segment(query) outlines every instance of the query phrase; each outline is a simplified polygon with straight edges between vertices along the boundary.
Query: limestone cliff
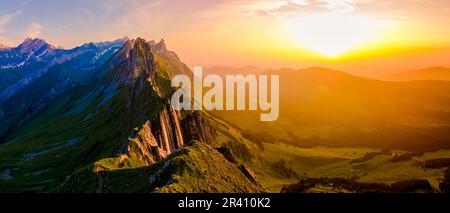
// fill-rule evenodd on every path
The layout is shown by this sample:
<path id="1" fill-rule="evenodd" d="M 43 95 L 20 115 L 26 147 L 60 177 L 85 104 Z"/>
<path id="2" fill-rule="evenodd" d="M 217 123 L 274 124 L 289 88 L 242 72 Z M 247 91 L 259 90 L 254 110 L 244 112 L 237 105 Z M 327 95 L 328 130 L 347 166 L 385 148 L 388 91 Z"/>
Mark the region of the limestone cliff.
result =
<path id="1" fill-rule="evenodd" d="M 105 67 L 112 71 L 112 74 L 105 72 L 100 72 L 100 77 L 107 79 L 107 85 L 117 85 L 129 88 L 126 103 L 129 109 L 131 118 L 131 126 L 133 129 L 119 154 L 125 154 L 142 160 L 148 164 L 154 163 L 164 158 L 175 150 L 183 146 L 186 141 L 198 140 L 206 142 L 210 142 L 211 138 L 207 124 L 203 120 L 200 113 L 194 112 L 176 112 L 170 102 L 170 98 L 172 91 L 170 87 L 170 78 L 176 74 L 185 74 L 187 71 L 181 66 L 182 62 L 178 61 L 174 62 L 174 53 L 167 50 L 163 40 L 158 43 L 152 41 L 148 42 L 139 38 L 135 40 L 130 40 L 125 44 Z M 150 105 L 162 105 L 158 110 L 156 118 L 149 116 L 147 112 Z M 174 64 L 178 66 L 164 66 L 168 64 Z M 184 118 L 180 119 L 183 113 Z M 167 61 L 168 57 L 172 61 Z"/>

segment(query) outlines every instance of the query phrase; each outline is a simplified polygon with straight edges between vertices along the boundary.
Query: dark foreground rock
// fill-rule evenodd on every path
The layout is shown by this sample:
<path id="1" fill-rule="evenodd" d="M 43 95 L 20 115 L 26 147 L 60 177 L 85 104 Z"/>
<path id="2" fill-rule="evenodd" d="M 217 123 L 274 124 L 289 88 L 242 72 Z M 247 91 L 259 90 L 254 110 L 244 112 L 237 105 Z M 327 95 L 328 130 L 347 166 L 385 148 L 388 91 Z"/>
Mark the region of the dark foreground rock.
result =
<path id="1" fill-rule="evenodd" d="M 441 192 L 448 193 L 450 192 L 450 167 L 446 169 L 444 173 L 444 178 L 443 182 L 441 182 L 439 187 L 440 187 Z"/>
<path id="2" fill-rule="evenodd" d="M 338 178 L 330 178 L 322 177 L 320 178 L 305 178 L 301 179 L 298 183 L 290 185 L 284 186 L 281 191 L 283 193 L 296 193 L 319 192 L 339 192 L 362 193 L 405 193 L 428 192 L 434 192 L 434 190 L 430 184 L 427 180 L 410 180 L 397 182 L 390 185 L 381 183 L 370 183 L 358 182 L 354 179 Z"/>

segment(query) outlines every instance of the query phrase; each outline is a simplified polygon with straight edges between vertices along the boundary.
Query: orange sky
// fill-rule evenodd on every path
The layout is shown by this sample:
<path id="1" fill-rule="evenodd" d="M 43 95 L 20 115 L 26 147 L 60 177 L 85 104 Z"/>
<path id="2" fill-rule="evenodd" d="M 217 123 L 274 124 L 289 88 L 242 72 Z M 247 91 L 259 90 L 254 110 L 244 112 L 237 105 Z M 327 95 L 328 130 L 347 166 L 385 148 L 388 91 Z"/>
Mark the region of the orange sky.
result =
<path id="1" fill-rule="evenodd" d="M 257 2 L 252 5 L 228 3 L 215 10 L 224 11 L 221 21 L 209 26 L 205 26 L 204 33 L 189 32 L 170 37 L 170 43 L 189 64 L 206 65 L 222 64 L 227 65 L 254 65 L 266 67 L 295 67 L 321 66 L 344 70 L 355 74 L 374 77 L 390 72 L 399 72 L 411 69 L 418 69 L 431 66 L 450 66 L 450 28 L 445 26 L 450 26 L 450 1 L 341 1 L 303 1 L 295 6 L 286 6 L 295 1 L 272 1 L 272 4 Z M 321 46 L 325 53 L 328 47 L 333 53 L 333 45 L 338 49 L 342 46 L 344 50 L 335 55 L 329 56 L 321 51 Z M 306 41 L 302 43 L 303 37 L 309 37 Z M 207 15 L 216 14 L 214 10 Z M 302 28 L 306 30 L 297 34 Z M 329 19 L 327 14 L 332 14 Z"/>
<path id="2" fill-rule="evenodd" d="M 164 37 L 169 48 L 175 51 L 190 66 L 199 65 L 203 66 L 216 65 L 238 66 L 251 65 L 274 68 L 283 67 L 298 68 L 312 66 L 322 66 L 347 71 L 358 75 L 375 76 L 390 72 L 396 72 L 433 66 L 450 66 L 450 1 L 446 0 L 245 0 L 107 0 L 92 1 L 88 0 L 58 2 L 47 0 L 35 1 L 5 0 L 0 2 L 0 42 L 11 46 L 16 45 L 26 37 L 41 37 L 54 44 L 69 48 L 90 41 L 111 40 L 125 36 L 159 40 Z"/>

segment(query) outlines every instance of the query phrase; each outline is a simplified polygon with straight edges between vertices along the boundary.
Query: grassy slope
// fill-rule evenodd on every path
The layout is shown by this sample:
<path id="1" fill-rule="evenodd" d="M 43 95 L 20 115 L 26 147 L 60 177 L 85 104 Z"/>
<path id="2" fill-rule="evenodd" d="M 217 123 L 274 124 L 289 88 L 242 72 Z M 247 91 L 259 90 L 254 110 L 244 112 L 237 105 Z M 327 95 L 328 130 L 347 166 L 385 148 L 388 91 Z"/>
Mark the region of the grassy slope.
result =
<path id="1" fill-rule="evenodd" d="M 53 103 L 30 122 L 18 129 L 10 136 L 6 142 L 0 145 L 0 191 L 53 191 L 59 189 L 60 184 L 65 181 L 74 170 L 85 171 L 78 174 L 92 181 L 91 168 L 101 168 L 101 173 L 108 172 L 115 177 L 114 181 L 120 182 L 122 178 L 141 177 L 142 173 L 142 163 L 135 159 L 130 159 L 125 162 L 114 157 L 127 139 L 132 129 L 148 120 L 153 121 L 164 106 L 165 102 L 148 87 L 142 87 L 140 79 L 136 81 L 134 86 L 126 85 L 117 85 L 117 79 L 127 68 L 120 64 L 104 75 L 104 82 L 88 86 L 78 87 Z M 180 179 L 179 183 L 160 191 L 236 191 L 251 192 L 261 190 L 249 182 L 237 166 L 230 163 L 217 152 L 205 153 L 205 147 L 198 145 L 182 149 L 188 152 L 195 150 L 189 155 L 174 156 L 171 160 L 176 163 L 175 179 Z M 156 81 L 163 95 L 170 96 L 171 91 L 169 77 L 176 73 L 185 73 L 190 70 L 172 54 L 156 55 Z M 123 188 L 119 184 L 106 185 L 112 187 L 111 191 L 141 190 L 133 187 Z M 94 182 L 88 181 L 80 189 L 90 191 Z M 140 55 L 138 59 L 141 66 L 147 65 L 146 57 Z M 202 177 L 211 176 L 210 185 L 204 185 Z M 137 180 L 131 184 L 138 184 L 148 183 L 148 177 L 144 180 Z M 100 191 L 109 191 L 106 187 Z M 145 54 L 143 49 L 138 54 Z M 134 48 L 144 48 L 140 45 Z M 145 88 L 142 92 L 139 88 Z"/>
<path id="2" fill-rule="evenodd" d="M 166 103 L 152 91 L 150 87 L 146 87 L 136 95 L 136 88 L 142 88 L 138 80 L 132 85 L 117 85 L 117 80 L 128 67 L 123 67 L 123 63 L 117 65 L 105 75 L 102 82 L 93 81 L 91 85 L 77 87 L 54 102 L 29 123 L 14 132 L 4 144 L 0 144 L 0 191 L 51 191 L 57 187 L 77 168 L 84 167 L 104 158 L 114 156 L 125 142 L 133 128 L 148 120 L 153 122 Z M 163 76 L 166 76 L 167 68 L 157 65 L 156 69 L 159 74 L 157 78 L 160 88 L 167 96 L 170 92 L 170 82 Z M 140 60 L 144 60 L 141 55 Z M 143 65 L 147 61 L 142 61 Z"/>
<path id="3" fill-rule="evenodd" d="M 135 102 L 140 103 L 147 105 L 132 106 L 130 111 L 125 108 L 128 95 L 129 88 L 123 87 L 112 97 L 111 101 L 99 108 L 99 104 L 106 96 L 100 92 L 91 99 L 82 99 L 86 96 L 80 94 L 88 94 L 85 90 L 79 91 L 79 96 L 73 94 L 70 99 L 64 98 L 59 100 L 32 122 L 21 129 L 6 143 L 1 145 L 0 154 L 0 171 L 10 170 L 11 175 L 15 178 L 8 180 L 0 180 L 0 191 L 48 191 L 59 185 L 74 169 L 87 165 L 100 159 L 114 155 L 129 135 L 133 127 L 131 125 L 136 117 L 144 117 L 151 120 L 156 118 L 157 114 L 162 108 L 164 103 L 160 101 L 147 89 L 136 99 L 143 99 Z M 77 108 L 80 99 L 87 100 L 86 108 L 77 113 L 69 114 L 71 110 Z M 74 144 L 55 149 L 55 145 L 74 138 L 78 141 Z M 40 153 L 32 159 L 25 157 L 31 153 Z M 132 116 L 138 114 L 142 116 Z"/>
<path id="4" fill-rule="evenodd" d="M 250 182 L 237 167 L 229 162 L 219 153 L 211 147 L 201 142 L 196 142 L 195 144 L 183 148 L 172 154 L 166 159 L 150 166 L 140 166 L 139 163 L 132 159 L 120 160 L 118 158 L 102 160 L 91 166 L 79 170 L 70 177 L 62 186 L 58 191 L 67 192 L 176 192 L 260 192 L 263 190 Z M 122 164 L 121 168 L 116 166 Z"/>
<path id="5" fill-rule="evenodd" d="M 235 144 L 235 147 L 240 147 L 246 149 L 251 155 L 251 159 L 243 162 L 247 165 L 254 169 L 260 182 L 268 191 L 275 192 L 279 192 L 282 186 L 298 182 L 297 178 L 284 176 L 278 172 L 274 165 L 282 159 L 286 162 L 287 166 L 296 172 L 299 177 L 307 176 L 310 177 L 358 177 L 358 181 L 382 183 L 390 184 L 394 182 L 413 179 L 427 179 L 433 187 L 437 189 L 440 181 L 443 177 L 443 169 L 423 169 L 422 166 L 425 160 L 450 156 L 450 150 L 443 150 L 431 152 L 426 152 L 423 156 L 417 157 L 404 161 L 392 163 L 391 160 L 394 155 L 407 152 L 402 150 L 392 150 L 389 155 L 378 155 L 366 161 L 358 163 L 351 163 L 352 160 L 359 159 L 368 153 L 382 151 L 378 149 L 365 147 L 343 147 L 337 148 L 316 146 L 311 148 L 304 148 L 287 144 L 273 142 L 271 143 L 263 143 L 264 149 L 259 148 L 255 141 L 250 140 L 243 135 L 240 129 L 222 120 L 215 117 L 209 117 L 209 120 L 216 132 L 217 143 L 214 145 L 219 147 L 225 144 Z"/>

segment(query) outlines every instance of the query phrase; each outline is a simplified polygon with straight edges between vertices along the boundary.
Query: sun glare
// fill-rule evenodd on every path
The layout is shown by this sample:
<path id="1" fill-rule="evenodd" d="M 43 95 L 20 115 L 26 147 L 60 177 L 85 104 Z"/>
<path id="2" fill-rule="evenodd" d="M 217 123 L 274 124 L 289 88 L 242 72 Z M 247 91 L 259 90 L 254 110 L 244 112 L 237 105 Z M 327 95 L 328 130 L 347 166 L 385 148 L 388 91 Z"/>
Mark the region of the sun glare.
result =
<path id="1" fill-rule="evenodd" d="M 295 42 L 298 42 L 301 46 L 328 57 L 335 57 L 350 49 L 354 48 L 359 45 L 367 43 L 374 39 L 377 31 L 380 27 L 380 23 L 370 19 L 364 16 L 341 13 L 327 13 L 325 14 L 320 14 L 307 16 L 290 20 L 288 24 L 289 30 L 294 38 Z"/>

